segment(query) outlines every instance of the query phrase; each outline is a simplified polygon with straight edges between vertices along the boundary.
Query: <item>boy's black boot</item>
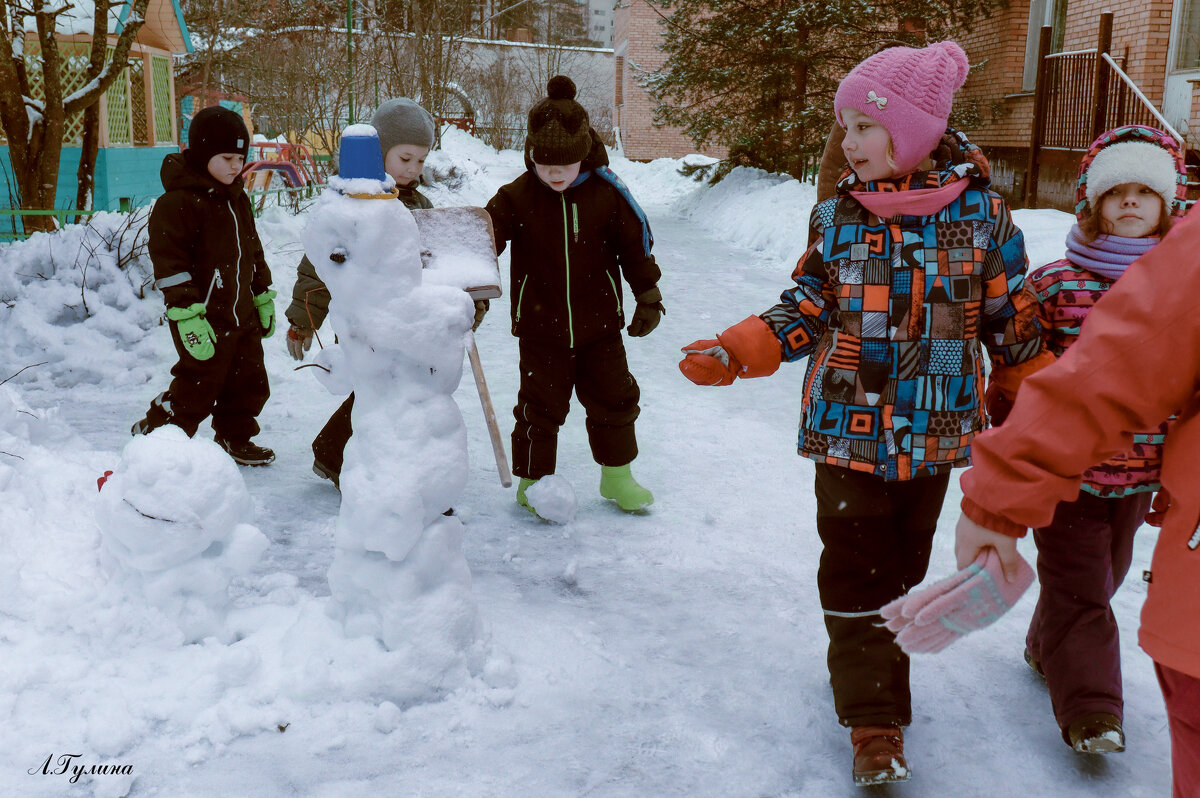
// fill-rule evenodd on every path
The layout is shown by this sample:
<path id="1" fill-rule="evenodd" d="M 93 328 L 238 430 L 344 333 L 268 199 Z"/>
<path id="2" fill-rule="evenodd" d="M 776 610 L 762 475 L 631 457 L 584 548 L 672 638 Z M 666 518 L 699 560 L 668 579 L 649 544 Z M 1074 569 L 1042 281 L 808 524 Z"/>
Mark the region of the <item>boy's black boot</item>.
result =
<path id="1" fill-rule="evenodd" d="M 236 442 L 229 441 L 220 436 L 215 436 L 214 441 L 226 451 L 238 464 L 250 466 L 264 466 L 270 464 L 275 458 L 274 450 L 256 445 L 252 441 Z"/>
<path id="2" fill-rule="evenodd" d="M 317 459 L 314 459 L 312 468 L 314 473 L 324 479 L 331 481 L 336 488 L 340 489 L 340 473 L 334 470 Z"/>

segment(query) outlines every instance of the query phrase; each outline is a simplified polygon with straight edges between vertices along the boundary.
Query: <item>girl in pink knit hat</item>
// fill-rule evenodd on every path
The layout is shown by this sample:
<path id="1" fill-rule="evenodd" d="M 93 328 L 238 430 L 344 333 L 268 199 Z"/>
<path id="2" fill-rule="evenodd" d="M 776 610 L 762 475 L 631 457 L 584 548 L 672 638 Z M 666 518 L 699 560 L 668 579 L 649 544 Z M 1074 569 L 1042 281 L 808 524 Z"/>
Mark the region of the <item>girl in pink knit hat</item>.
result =
<path id="1" fill-rule="evenodd" d="M 728 385 L 735 379 L 771 375 L 781 363 L 806 359 L 798 453 L 815 461 L 816 527 L 824 546 L 818 570 L 818 584 L 829 640 L 828 665 L 838 721 L 851 731 L 853 781 L 863 785 L 909 779 L 901 728 L 911 722 L 909 663 L 878 611 L 924 579 L 951 469 L 969 464 L 971 438 L 985 426 L 983 348 L 988 349 L 993 371 L 1015 386 L 1020 373 L 1052 360 L 1041 339 L 1033 302 L 1024 291 L 1026 247 L 1003 199 L 989 188 L 989 165 L 977 147 L 947 126 L 953 94 L 965 82 L 969 62 L 957 43 L 942 42 L 923 48 L 895 47 L 872 55 L 841 81 L 833 109 L 846 134 L 842 147 L 848 163 L 835 196 L 814 207 L 810 222 L 814 242 L 797 265 L 779 303 L 710 339 L 688 344 L 680 369 L 700 385 Z"/>

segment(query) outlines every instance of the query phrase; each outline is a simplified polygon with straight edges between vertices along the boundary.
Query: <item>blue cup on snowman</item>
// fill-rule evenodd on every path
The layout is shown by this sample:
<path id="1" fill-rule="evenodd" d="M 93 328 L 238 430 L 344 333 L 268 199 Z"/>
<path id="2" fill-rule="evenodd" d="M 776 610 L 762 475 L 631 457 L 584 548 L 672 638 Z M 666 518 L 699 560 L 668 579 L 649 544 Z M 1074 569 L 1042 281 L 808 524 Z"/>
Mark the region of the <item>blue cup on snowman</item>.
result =
<path id="1" fill-rule="evenodd" d="M 397 197 L 394 179 L 386 173 L 377 131 L 370 124 L 353 124 L 343 129 L 338 156 L 338 174 L 336 180 L 331 179 L 330 184 L 348 196 L 367 198 Z"/>

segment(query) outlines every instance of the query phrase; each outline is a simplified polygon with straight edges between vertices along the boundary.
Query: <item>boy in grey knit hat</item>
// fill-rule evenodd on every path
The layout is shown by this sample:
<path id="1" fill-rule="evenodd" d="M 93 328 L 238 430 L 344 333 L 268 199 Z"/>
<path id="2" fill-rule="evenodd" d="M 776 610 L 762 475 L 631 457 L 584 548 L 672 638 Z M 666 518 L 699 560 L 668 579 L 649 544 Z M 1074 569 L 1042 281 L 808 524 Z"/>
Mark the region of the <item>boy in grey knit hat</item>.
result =
<path id="1" fill-rule="evenodd" d="M 425 160 L 434 143 L 436 131 L 434 120 L 427 111 L 411 99 L 402 97 L 387 100 L 378 107 L 370 122 L 378 134 L 386 172 L 395 180 L 399 199 L 411 210 L 434 208 L 432 204 L 418 189 Z M 290 324 L 286 340 L 288 351 L 295 360 L 303 360 L 311 345 L 315 330 L 321 326 L 328 313 L 329 293 L 308 258 L 304 257 L 298 267 L 292 301 L 285 314 Z M 312 444 L 314 455 L 313 471 L 338 485 L 345 445 L 352 433 L 351 418 L 354 397 L 352 393 L 324 426 Z M 487 300 L 477 300 L 476 305 L 476 328 L 487 309 Z"/>

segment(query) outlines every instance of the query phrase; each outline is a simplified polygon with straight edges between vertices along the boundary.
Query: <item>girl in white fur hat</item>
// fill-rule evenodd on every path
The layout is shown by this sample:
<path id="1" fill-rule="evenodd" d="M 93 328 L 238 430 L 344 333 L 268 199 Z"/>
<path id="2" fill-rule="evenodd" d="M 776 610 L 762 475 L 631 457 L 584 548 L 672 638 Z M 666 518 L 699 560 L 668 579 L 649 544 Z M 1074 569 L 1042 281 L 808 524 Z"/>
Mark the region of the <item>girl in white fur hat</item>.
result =
<path id="1" fill-rule="evenodd" d="M 1155 510 L 1167 505 L 1159 481 L 1167 422 L 1135 437 L 1132 449 L 1085 471 L 1079 496 L 1059 504 L 1050 525 L 1033 531 L 1037 545 L 1040 593 L 1027 636 L 1025 657 L 1030 666 L 1045 677 L 1056 719 L 1065 742 L 1081 753 L 1102 754 L 1124 750 L 1122 687 L 1118 630 L 1110 603 L 1131 565 L 1134 535 L 1151 508 L 1151 497 L 1156 490 Z M 1183 158 L 1175 139 L 1158 129 L 1135 125 L 1116 128 L 1098 137 L 1082 160 L 1076 195 L 1077 224 L 1067 236 L 1067 257 L 1032 271 L 1026 283 L 1036 295 L 1046 345 L 1058 357 L 1077 339 L 1089 311 L 1134 260 L 1157 244 L 1176 216 L 1184 212 L 1186 175 Z M 1007 415 L 1007 403 L 989 391 L 988 404 L 995 425 Z"/>

